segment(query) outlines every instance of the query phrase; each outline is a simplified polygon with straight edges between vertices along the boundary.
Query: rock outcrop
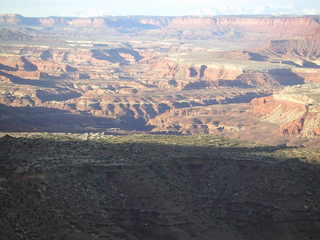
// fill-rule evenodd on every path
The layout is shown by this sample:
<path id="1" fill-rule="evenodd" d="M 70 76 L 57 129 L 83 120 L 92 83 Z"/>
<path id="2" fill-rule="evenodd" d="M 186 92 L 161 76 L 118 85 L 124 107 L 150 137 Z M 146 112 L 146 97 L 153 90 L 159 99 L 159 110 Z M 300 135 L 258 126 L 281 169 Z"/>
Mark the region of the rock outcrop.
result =
<path id="1" fill-rule="evenodd" d="M 272 96 L 268 97 L 255 99 L 251 101 L 252 113 L 259 117 L 264 121 L 271 122 L 280 126 L 279 130 L 282 135 L 291 136 L 295 136 L 312 137 L 319 136 L 320 120 L 320 106 L 319 97 L 320 89 L 318 84 L 313 84 L 309 85 L 304 85 L 292 87 L 289 87 Z"/>
<path id="2" fill-rule="evenodd" d="M 319 135 L 318 118 L 318 108 L 310 103 L 293 100 L 293 94 L 280 91 L 283 87 L 307 83 L 320 82 L 319 51 L 319 22 L 313 17 L 148 17 L 144 16 L 128 17 L 66 18 L 62 17 L 38 18 L 28 18 L 17 15 L 2 15 L 0 19 L 0 24 L 11 30 L 7 35 L 17 37 L 16 41 L 2 44 L 0 60 L 0 102 L 6 115 L 0 118 L 1 127 L 20 130 L 25 126 L 32 130 L 65 131 L 70 128 L 74 131 L 101 131 L 105 128 L 120 128 L 124 130 L 136 130 L 182 134 L 207 133 L 248 139 L 270 137 L 271 141 L 281 136 L 289 137 L 296 136 L 314 137 Z M 30 42 L 23 41 L 23 34 L 30 30 Z M 253 98 L 266 97 L 251 101 L 251 112 L 248 104 Z M 25 122 L 24 114 L 33 120 Z M 31 127 L 33 121 L 37 122 L 37 126 Z M 311 91 L 300 96 L 311 95 Z"/>

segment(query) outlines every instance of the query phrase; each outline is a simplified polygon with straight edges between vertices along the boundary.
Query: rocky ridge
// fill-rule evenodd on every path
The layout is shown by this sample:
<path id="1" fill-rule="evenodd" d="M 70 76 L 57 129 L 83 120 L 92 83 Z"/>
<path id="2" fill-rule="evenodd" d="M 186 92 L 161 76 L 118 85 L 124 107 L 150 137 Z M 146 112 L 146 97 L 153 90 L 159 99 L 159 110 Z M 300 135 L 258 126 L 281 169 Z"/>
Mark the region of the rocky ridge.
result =
<path id="1" fill-rule="evenodd" d="M 274 239 L 306 240 L 319 238 L 319 165 L 319 149 L 289 148 L 283 145 L 274 147 L 252 144 L 246 144 L 206 135 L 192 136 L 139 135 L 119 136 L 91 133 L 82 134 L 10 133 L 1 137 L 0 162 L 1 236 L 7 239 L 85 239 L 89 240 L 102 239 L 151 239 L 200 240 L 218 237 L 223 240 Z M 299 157 L 301 153 L 305 155 L 306 150 L 309 154 L 306 159 Z"/>

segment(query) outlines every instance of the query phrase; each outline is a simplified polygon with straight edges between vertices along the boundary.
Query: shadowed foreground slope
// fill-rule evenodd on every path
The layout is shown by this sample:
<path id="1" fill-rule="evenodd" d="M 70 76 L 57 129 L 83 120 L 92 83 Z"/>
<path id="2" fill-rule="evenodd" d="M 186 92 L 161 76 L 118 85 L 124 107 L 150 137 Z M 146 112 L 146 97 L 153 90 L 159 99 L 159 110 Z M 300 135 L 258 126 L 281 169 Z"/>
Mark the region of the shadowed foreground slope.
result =
<path id="1" fill-rule="evenodd" d="M 320 169 L 317 163 L 319 159 L 319 152 L 307 149 L 261 146 L 240 143 L 210 136 L 185 136 L 137 135 L 120 137 L 94 134 L 20 134 L 0 138 L 0 235 L 2 239 L 123 239 L 158 240 L 162 239 L 175 240 L 201 239 L 238 240 L 262 239 L 285 240 L 320 239 Z M 309 159 L 298 159 L 297 156 L 307 156 Z"/>

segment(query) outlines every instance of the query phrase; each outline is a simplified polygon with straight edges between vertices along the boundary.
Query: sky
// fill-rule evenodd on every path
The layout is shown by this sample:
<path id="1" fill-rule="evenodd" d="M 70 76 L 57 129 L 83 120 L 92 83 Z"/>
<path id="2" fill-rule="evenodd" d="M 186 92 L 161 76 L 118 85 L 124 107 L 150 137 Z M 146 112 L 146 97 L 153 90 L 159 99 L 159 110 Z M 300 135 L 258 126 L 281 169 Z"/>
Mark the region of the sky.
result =
<path id="1" fill-rule="evenodd" d="M 320 14 L 320 0 L 0 0 L 0 14 L 13 13 L 29 16 L 43 17 L 50 16 L 72 16 L 85 17 L 109 15 L 144 15 L 167 16 L 198 15 L 204 16 L 211 15 L 240 15 L 271 14 L 275 15 L 288 14 L 308 15 L 311 14 Z"/>

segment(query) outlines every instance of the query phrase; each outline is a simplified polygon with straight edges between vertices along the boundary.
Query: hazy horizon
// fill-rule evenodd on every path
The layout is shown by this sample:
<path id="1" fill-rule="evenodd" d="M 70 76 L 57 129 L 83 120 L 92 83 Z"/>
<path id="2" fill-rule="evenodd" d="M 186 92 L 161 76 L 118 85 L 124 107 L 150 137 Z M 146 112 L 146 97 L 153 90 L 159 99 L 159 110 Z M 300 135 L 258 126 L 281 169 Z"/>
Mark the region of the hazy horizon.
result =
<path id="1" fill-rule="evenodd" d="M 20 14 L 24 16 L 31 17 L 65 16 L 82 17 L 88 17 L 110 15 L 115 15 L 119 16 L 124 15 L 176 16 L 195 15 L 205 16 L 210 15 L 315 15 L 320 14 L 320 1 L 310 0 L 272 0 L 268 1 L 258 0 L 226 0 L 222 3 L 215 0 L 163 0 L 159 2 L 144 0 L 129 1 L 127 0 L 119 0 L 115 2 L 111 2 L 99 0 L 84 1 L 68 0 L 2 0 L 0 14 Z"/>

